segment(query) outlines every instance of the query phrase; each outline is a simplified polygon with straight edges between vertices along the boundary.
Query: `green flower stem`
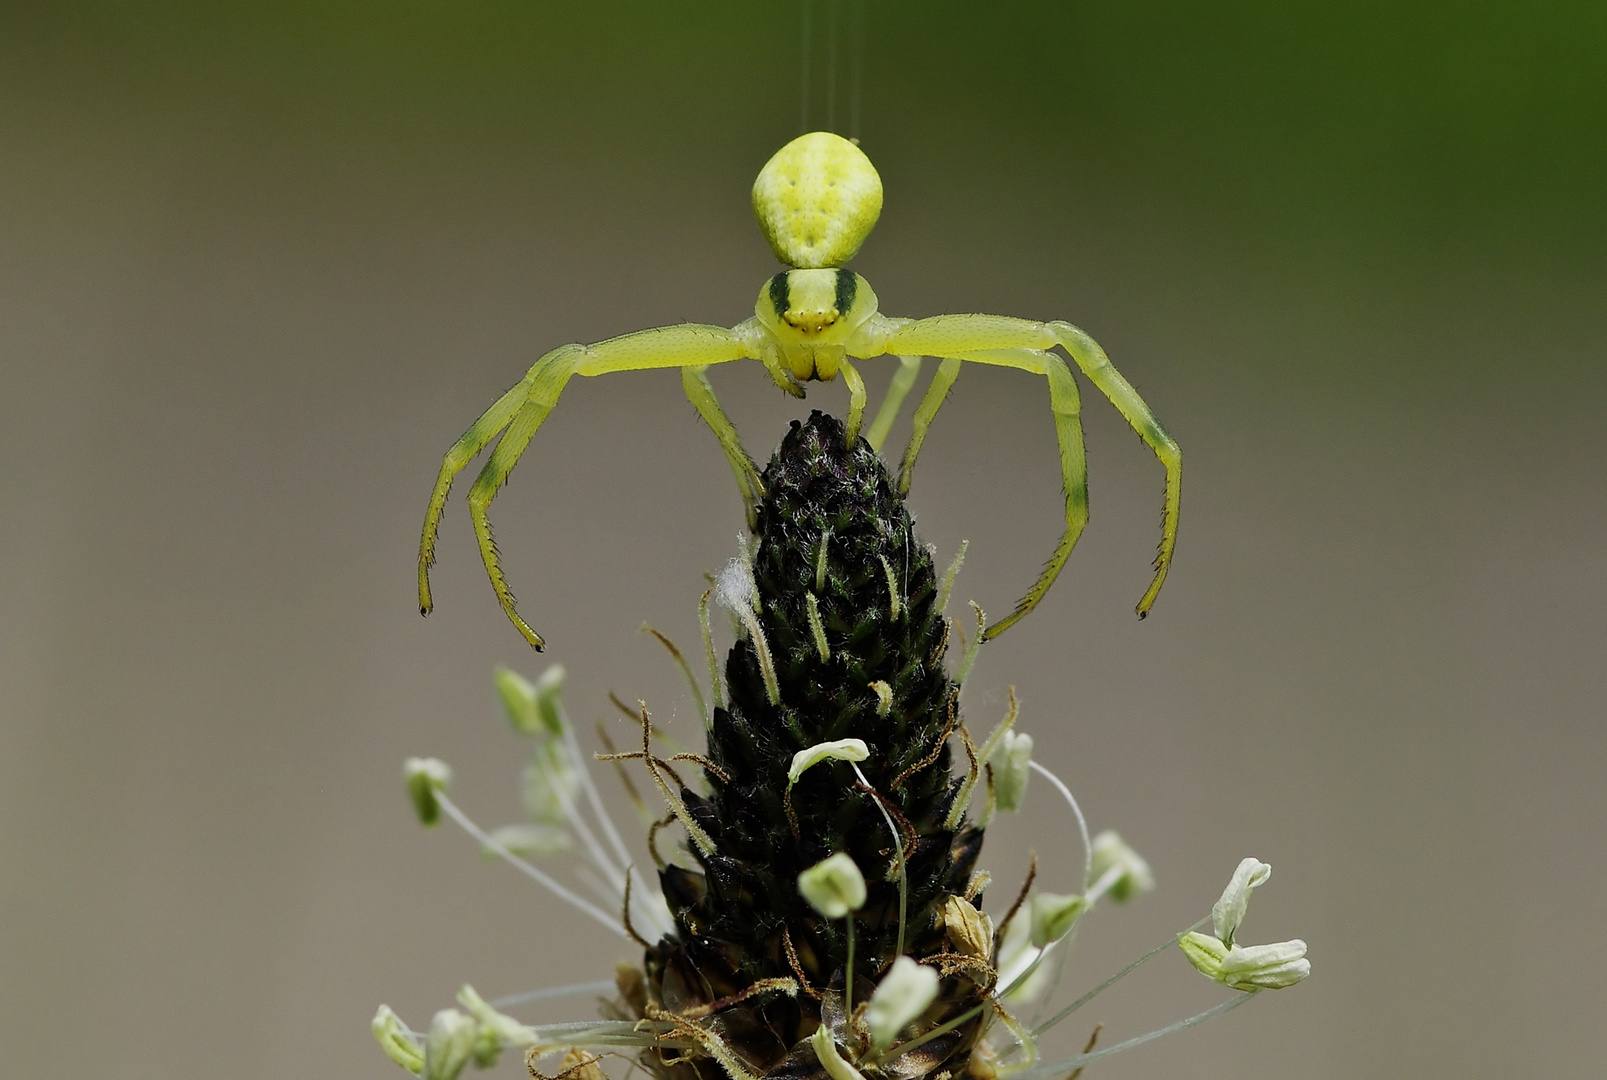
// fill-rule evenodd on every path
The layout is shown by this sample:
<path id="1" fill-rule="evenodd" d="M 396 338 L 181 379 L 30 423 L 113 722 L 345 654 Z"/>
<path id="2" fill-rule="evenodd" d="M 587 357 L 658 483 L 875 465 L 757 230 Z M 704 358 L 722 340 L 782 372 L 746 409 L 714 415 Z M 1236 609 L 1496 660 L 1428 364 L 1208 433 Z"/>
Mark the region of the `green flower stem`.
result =
<path id="1" fill-rule="evenodd" d="M 622 938 L 628 937 L 617 918 L 572 891 L 539 869 L 509 851 L 478 826 L 442 793 L 437 792 L 436 797 L 442 809 L 463 829 L 488 849 L 521 872 L 608 928 Z"/>
<path id="2" fill-rule="evenodd" d="M 855 957 L 855 913 L 851 910 L 846 917 L 847 945 L 847 952 L 844 1003 L 845 1014 L 851 1021 L 853 1010 L 853 992 Z"/>
<path id="3" fill-rule="evenodd" d="M 1076 819 L 1085 856 L 1083 872 L 1080 883 L 1080 891 L 1086 892 L 1092 872 L 1092 844 L 1084 815 L 1077 801 L 1067 786 L 1051 771 L 1036 761 L 1030 761 L 1030 767 L 1042 775 L 1055 786 L 1068 803 Z"/>
<path id="4" fill-rule="evenodd" d="M 1032 1034 L 1037 1038 L 1079 1009 L 1112 985 L 1124 978 L 1150 959 L 1175 945 L 1179 935 L 1173 935 L 1123 968 L 1119 971 L 1058 1012 L 1048 1020 L 1033 1029 Z M 1194 923 L 1182 933 L 1191 932 L 1209 921 L 1209 916 Z"/>
<path id="5" fill-rule="evenodd" d="M 899 924 L 897 940 L 896 956 L 904 955 L 908 898 L 908 887 L 904 849 L 901 836 L 885 806 L 883 806 L 880 799 L 874 799 L 892 837 L 898 861 L 899 883 Z M 871 785 L 857 763 L 850 763 L 858 779 L 867 790 L 871 790 Z"/>
<path id="6" fill-rule="evenodd" d="M 617 991 L 616 983 L 610 980 L 596 981 L 516 993 L 492 1000 L 487 1003 L 493 1008 L 500 1010 L 531 1002 L 575 996 L 610 993 Z"/>
<path id="7" fill-rule="evenodd" d="M 1039 1065 L 1011 1075 L 1010 1080 L 1049 1080 L 1098 1060 L 1136 1047 L 1146 1043 L 1181 1031 L 1231 1011 L 1255 996 L 1254 992 L 1240 992 L 1234 997 L 1196 1015 L 1111 1046 L 1063 1060 Z"/>

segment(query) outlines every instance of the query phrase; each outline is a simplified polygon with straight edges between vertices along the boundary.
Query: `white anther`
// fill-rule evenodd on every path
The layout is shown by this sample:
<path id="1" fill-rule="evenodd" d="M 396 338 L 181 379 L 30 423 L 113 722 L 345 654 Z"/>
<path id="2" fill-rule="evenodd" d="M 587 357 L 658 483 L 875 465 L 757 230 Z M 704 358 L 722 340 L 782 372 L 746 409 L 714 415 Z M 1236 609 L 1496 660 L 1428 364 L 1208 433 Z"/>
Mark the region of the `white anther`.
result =
<path id="1" fill-rule="evenodd" d="M 417 1075 L 423 1069 L 425 1061 L 423 1048 L 419 1041 L 405 1026 L 388 1005 L 381 1005 L 371 1023 L 371 1031 L 384 1052 L 391 1060 L 404 1069 Z"/>
<path id="2" fill-rule="evenodd" d="M 436 794 L 445 792 L 450 785 L 452 777 L 451 768 L 444 762 L 435 758 L 408 758 L 404 764 L 404 777 L 408 791 L 421 822 L 427 826 L 435 824 L 439 819 L 441 810 Z"/>
<path id="3" fill-rule="evenodd" d="M 1034 744 L 1031 735 L 1007 730 L 1001 734 L 998 744 L 988 759 L 993 768 L 994 793 L 998 809 L 1015 812 L 1022 805 L 1028 785 L 1032 752 Z"/>
<path id="4" fill-rule="evenodd" d="M 831 1080 L 865 1080 L 864 1076 L 841 1055 L 827 1025 L 821 1024 L 809 1039 L 818 1061 Z"/>
<path id="5" fill-rule="evenodd" d="M 1155 888 L 1154 876 L 1147 862 L 1113 830 L 1104 830 L 1092 840 L 1091 875 L 1096 884 L 1089 891 L 1108 896 L 1119 903 L 1151 891 Z"/>
<path id="6" fill-rule="evenodd" d="M 939 991 L 939 978 L 936 971 L 905 956 L 899 956 L 879 984 L 866 1008 L 864 1019 L 874 1046 L 879 1049 L 887 1048 L 904 1028 L 927 1010 Z"/>
<path id="7" fill-rule="evenodd" d="M 848 738 L 820 743 L 795 753 L 788 771 L 789 785 L 795 784 L 806 770 L 825 760 L 839 760 L 857 762 L 866 760 L 869 755 L 868 746 L 862 739 Z"/>
<path id="8" fill-rule="evenodd" d="M 456 1009 L 446 1009 L 436 1013 L 426 1040 L 422 1080 L 455 1080 L 463 1071 L 475 1049 L 477 1025 L 473 1019 Z"/>
<path id="9" fill-rule="evenodd" d="M 846 853 L 837 853 L 801 873 L 798 879 L 799 891 L 815 910 L 828 919 L 842 918 L 864 905 L 867 896 L 866 883 L 856 863 Z"/>
<path id="10" fill-rule="evenodd" d="M 1235 934 L 1247 911 L 1251 892 L 1270 878 L 1271 866 L 1252 857 L 1243 859 L 1234 872 L 1228 885 L 1212 910 L 1213 929 L 1217 938 L 1227 946 L 1232 946 Z"/>
<path id="11" fill-rule="evenodd" d="M 1085 897 L 1076 894 L 1066 895 L 1044 893 L 1033 896 L 1029 906 L 1032 946 L 1043 948 L 1064 938 L 1071 930 L 1082 913 L 1088 907 Z"/>
<path id="12" fill-rule="evenodd" d="M 1305 957 L 1307 946 L 1303 940 L 1297 939 L 1266 945 L 1229 947 L 1217 938 L 1197 932 L 1191 932 L 1180 936 L 1179 946 L 1192 965 L 1204 975 L 1231 988 L 1244 991 L 1287 988 L 1310 975 L 1310 962 Z"/>
<path id="13" fill-rule="evenodd" d="M 563 726 L 559 708 L 559 695 L 566 672 L 560 664 L 550 665 L 534 682 L 500 664 L 494 671 L 494 684 L 509 720 L 515 730 L 524 735 L 549 734 L 562 734 Z"/>

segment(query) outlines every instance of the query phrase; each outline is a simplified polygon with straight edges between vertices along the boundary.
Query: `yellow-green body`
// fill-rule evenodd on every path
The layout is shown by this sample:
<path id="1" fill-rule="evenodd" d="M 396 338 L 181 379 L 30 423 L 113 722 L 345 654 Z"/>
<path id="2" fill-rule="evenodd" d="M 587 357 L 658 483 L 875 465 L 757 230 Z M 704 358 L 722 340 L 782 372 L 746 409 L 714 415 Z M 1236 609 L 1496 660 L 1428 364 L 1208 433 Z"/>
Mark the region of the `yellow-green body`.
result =
<path id="1" fill-rule="evenodd" d="M 1008 616 L 984 630 L 985 639 L 994 637 L 1034 608 L 1057 577 L 1087 521 L 1087 488 L 1078 388 L 1064 360 L 1051 349 L 1060 346 L 1153 450 L 1167 471 L 1162 536 L 1151 583 L 1136 609 L 1144 617 L 1167 575 L 1176 536 L 1180 496 L 1181 450 L 1091 337 L 1072 325 L 979 314 L 955 314 L 916 320 L 883 316 L 868 281 L 841 266 L 861 245 L 881 213 L 882 187 L 874 168 L 856 145 L 827 132 L 803 135 L 779 151 L 759 174 L 752 197 L 760 225 L 778 258 L 790 267 L 763 284 L 753 317 L 733 327 L 689 324 L 640 331 L 592 345 L 565 345 L 544 355 L 447 452 L 427 512 L 419 559 L 420 608 L 426 615 L 433 607 L 428 580 L 442 510 L 453 478 L 500 433 L 498 442 L 469 493 L 470 512 L 486 569 L 507 616 L 531 645 L 541 650 L 544 641 L 518 613 L 495 549 L 486 509 L 573 376 L 670 367 L 681 368 L 684 392 L 720 442 L 750 512 L 763 492 L 759 472 L 715 398 L 706 368 L 739 359 L 759 359 L 781 389 L 802 398 L 806 383 L 842 377 L 850 392 L 848 438 L 858 438 L 867 404 L 864 384 L 853 362 L 895 354 L 902 362 L 887 399 L 866 435 L 879 451 L 898 406 L 918 375 L 921 356 L 940 357 L 940 366 L 916 411 L 912 437 L 901 464 L 900 491 L 906 493 L 925 434 L 965 361 L 1010 367 L 1047 377 L 1060 454 L 1067 530 L 1036 582 Z"/>

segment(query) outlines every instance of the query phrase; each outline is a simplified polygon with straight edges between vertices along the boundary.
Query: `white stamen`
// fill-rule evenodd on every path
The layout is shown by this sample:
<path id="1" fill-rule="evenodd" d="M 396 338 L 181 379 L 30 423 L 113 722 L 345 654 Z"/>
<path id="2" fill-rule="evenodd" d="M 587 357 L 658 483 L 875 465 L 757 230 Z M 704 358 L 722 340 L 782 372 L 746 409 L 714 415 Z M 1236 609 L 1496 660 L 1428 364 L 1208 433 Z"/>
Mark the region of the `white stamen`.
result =
<path id="1" fill-rule="evenodd" d="M 1085 1005 L 1111 986 L 1123 979 L 1149 960 L 1175 946 L 1180 935 L 1174 935 L 1148 951 L 1059 1011 L 1048 1020 L 1035 1026 L 1032 1033 L 1036 1036 L 1042 1035 Z M 1185 934 L 1193 931 L 1209 920 L 1201 919 L 1184 931 Z"/>
<path id="2" fill-rule="evenodd" d="M 1030 762 L 1030 767 L 1044 776 L 1058 789 L 1069 805 L 1076 819 L 1085 854 L 1085 863 L 1081 881 L 1086 891 L 1092 871 L 1092 846 L 1085 818 L 1075 798 L 1067 786 L 1052 772 L 1035 760 Z"/>
<path id="3" fill-rule="evenodd" d="M 574 728 L 560 702 L 558 706 L 564 733 L 565 745 L 571 757 L 590 805 L 611 845 L 623 871 L 619 874 L 617 888 L 622 900 L 625 873 L 633 869 L 633 864 L 620 834 L 606 810 L 604 802 L 581 753 L 574 732 Z M 645 922 L 663 935 L 673 930 L 673 919 L 666 903 L 657 889 L 645 889 L 632 892 L 633 912 L 638 905 L 643 905 L 642 911 L 635 913 L 646 915 Z"/>
<path id="4" fill-rule="evenodd" d="M 879 1049 L 888 1048 L 900 1031 L 924 1012 L 935 998 L 939 989 L 939 978 L 936 970 L 920 964 L 906 956 L 900 955 L 875 989 L 864 1014 L 864 1022 L 870 1033 L 873 1045 Z"/>
<path id="5" fill-rule="evenodd" d="M 616 983 L 610 980 L 597 981 L 523 992 L 505 996 L 488 1002 L 493 1008 L 502 1009 L 537 1001 L 576 996 L 609 993 L 616 990 Z"/>
<path id="6" fill-rule="evenodd" d="M 908 887 L 906 857 L 901 836 L 888 811 L 879 798 L 872 797 L 881 813 L 892 837 L 898 862 L 900 908 L 896 951 L 898 955 L 902 955 L 904 950 L 908 900 Z M 857 777 L 868 790 L 871 786 L 857 764 L 851 765 Z"/>
<path id="7" fill-rule="evenodd" d="M 470 819 L 445 795 L 437 792 L 436 799 L 441 809 L 461 827 L 484 846 L 527 876 L 623 938 L 627 936 L 617 919 L 563 885 L 544 872 L 510 852 Z"/>
<path id="8" fill-rule="evenodd" d="M 869 755 L 868 746 L 862 739 L 849 738 L 819 743 L 794 754 L 788 772 L 788 785 L 795 784 L 804 772 L 822 761 L 837 760 L 856 762 L 866 760 Z"/>
<path id="9" fill-rule="evenodd" d="M 1049 1080 L 1108 1056 L 1135 1048 L 1148 1042 L 1186 1029 L 1230 1011 L 1257 995 L 1250 993 L 1238 993 L 1232 998 L 1196 1015 L 1111 1046 L 1060 1061 L 1043 1064 L 1012 1075 L 1011 1080 Z"/>

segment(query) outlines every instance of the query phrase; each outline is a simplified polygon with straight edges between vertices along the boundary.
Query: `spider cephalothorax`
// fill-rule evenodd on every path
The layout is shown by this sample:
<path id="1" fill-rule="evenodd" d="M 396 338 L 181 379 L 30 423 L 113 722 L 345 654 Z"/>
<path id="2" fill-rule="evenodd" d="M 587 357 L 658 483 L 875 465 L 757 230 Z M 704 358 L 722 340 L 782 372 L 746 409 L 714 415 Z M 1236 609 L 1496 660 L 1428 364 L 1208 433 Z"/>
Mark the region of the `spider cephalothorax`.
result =
<path id="1" fill-rule="evenodd" d="M 841 374 L 851 397 L 845 435 L 850 445 L 859 438 L 866 406 L 865 385 L 853 362 L 894 354 L 912 374 L 922 356 L 942 360 L 915 413 L 913 432 L 898 475 L 898 494 L 906 494 L 925 434 L 965 361 L 1015 368 L 1046 377 L 1060 452 L 1066 530 L 1042 573 L 1009 615 L 983 631 L 991 639 L 1036 606 L 1062 569 L 1087 520 L 1087 485 L 1078 387 L 1057 345 L 1118 409 L 1166 467 L 1166 496 L 1153 580 L 1136 607 L 1141 618 L 1148 612 L 1167 574 L 1178 528 L 1181 451 L 1129 383 L 1117 372 L 1096 342 L 1072 324 L 976 314 L 942 315 L 919 320 L 882 315 L 866 279 L 842 267 L 861 246 L 880 214 L 883 187 L 873 166 L 858 146 L 831 133 L 815 132 L 791 141 L 765 165 L 754 184 L 753 199 L 760 226 L 777 257 L 788 267 L 761 286 L 754 316 L 731 328 L 693 323 L 646 330 L 591 345 L 565 345 L 539 358 L 520 382 L 495 402 L 447 452 L 427 512 L 419 558 L 419 606 L 426 615 L 432 606 L 428 577 L 441 513 L 453 478 L 500 433 L 501 437 L 469 493 L 470 512 L 484 563 L 503 610 L 529 643 L 540 650 L 544 641 L 518 613 L 498 559 L 487 512 L 490 503 L 573 376 L 668 367 L 680 368 L 686 395 L 721 443 L 753 521 L 765 485 L 716 398 L 706 372 L 710 365 L 742 359 L 760 359 L 778 385 L 800 398 L 808 381 L 831 381 Z M 878 451 L 887 429 L 879 416 L 867 439 Z M 910 383 L 895 381 L 894 408 Z"/>

